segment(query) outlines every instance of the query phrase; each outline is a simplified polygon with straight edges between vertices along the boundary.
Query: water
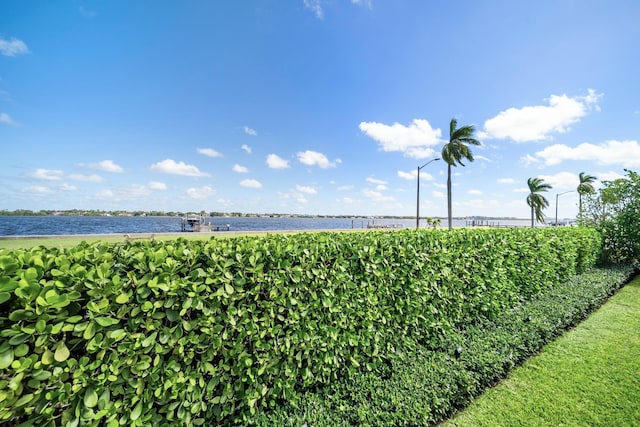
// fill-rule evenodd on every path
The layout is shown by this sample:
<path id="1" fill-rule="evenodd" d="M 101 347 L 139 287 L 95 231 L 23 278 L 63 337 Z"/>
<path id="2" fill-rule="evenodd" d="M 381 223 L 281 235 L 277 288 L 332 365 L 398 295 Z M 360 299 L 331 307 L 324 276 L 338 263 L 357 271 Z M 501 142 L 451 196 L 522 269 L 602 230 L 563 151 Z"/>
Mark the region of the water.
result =
<path id="1" fill-rule="evenodd" d="M 181 233 L 181 217 L 131 217 L 109 216 L 0 216 L 0 236 L 67 235 L 145 233 Z M 230 231 L 265 231 L 288 230 L 327 230 L 362 229 L 370 225 L 381 226 L 397 226 L 403 228 L 415 228 L 415 219 L 328 218 L 252 217 L 212 217 L 204 219 L 214 227 L 225 228 L 229 226 Z M 529 220 L 495 220 L 485 220 L 484 225 L 515 226 L 528 226 Z M 471 225 L 470 221 L 454 220 L 453 227 L 460 227 Z M 421 228 L 426 225 L 426 221 L 421 221 Z M 440 225 L 446 227 L 446 219 Z"/>

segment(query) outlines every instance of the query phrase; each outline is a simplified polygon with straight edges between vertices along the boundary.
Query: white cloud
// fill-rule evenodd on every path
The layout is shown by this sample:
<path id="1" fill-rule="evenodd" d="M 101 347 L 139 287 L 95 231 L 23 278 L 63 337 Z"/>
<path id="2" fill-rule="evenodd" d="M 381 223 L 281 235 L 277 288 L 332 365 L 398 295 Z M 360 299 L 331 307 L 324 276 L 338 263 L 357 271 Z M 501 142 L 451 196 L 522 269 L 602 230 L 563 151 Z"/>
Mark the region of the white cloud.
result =
<path id="1" fill-rule="evenodd" d="M 304 196 L 304 194 L 293 190 L 284 193 L 280 192 L 278 194 L 281 199 L 288 200 L 293 200 L 298 203 L 304 204 L 308 203 L 308 201 Z"/>
<path id="2" fill-rule="evenodd" d="M 337 190 L 342 191 L 347 191 L 351 190 L 355 188 L 353 185 L 344 185 L 337 187 Z"/>
<path id="3" fill-rule="evenodd" d="M 406 180 L 416 180 L 417 176 L 417 171 L 406 172 L 404 171 L 398 171 L 397 173 L 398 177 L 399 177 Z"/>
<path id="4" fill-rule="evenodd" d="M 108 189 L 105 189 L 100 191 L 95 194 L 95 197 L 99 199 L 110 199 L 114 198 L 114 193 L 113 191 Z"/>
<path id="5" fill-rule="evenodd" d="M 167 186 L 165 183 L 161 182 L 154 181 L 150 181 L 148 184 L 149 189 L 154 190 L 164 191 L 167 190 Z"/>
<path id="6" fill-rule="evenodd" d="M 534 157 L 544 160 L 546 165 L 556 165 L 565 160 L 581 160 L 594 161 L 602 165 L 607 165 L 618 164 L 628 168 L 640 166 L 640 144 L 634 140 L 629 140 L 621 141 L 612 140 L 599 144 L 583 143 L 573 148 L 563 144 L 558 144 L 547 147 L 543 150 L 536 153 Z"/>
<path id="7" fill-rule="evenodd" d="M 365 189 L 361 191 L 365 196 L 375 202 L 388 202 L 395 201 L 395 198 L 391 196 L 386 196 L 381 193 L 380 192 L 369 189 Z"/>
<path id="8" fill-rule="evenodd" d="M 3 38 L 0 38 L 0 53 L 3 55 L 13 57 L 20 54 L 25 54 L 29 52 L 27 45 L 21 40 L 14 38 L 7 40 Z"/>
<path id="9" fill-rule="evenodd" d="M 467 194 L 472 195 L 481 195 L 484 193 L 481 191 L 476 189 L 472 189 L 467 191 Z"/>
<path id="10" fill-rule="evenodd" d="M 75 186 L 64 183 L 63 184 L 59 186 L 59 190 L 64 191 L 75 191 L 78 189 Z"/>
<path id="11" fill-rule="evenodd" d="M 237 173 L 248 173 L 249 171 L 247 167 L 239 165 L 240 164 L 234 164 L 232 168 L 233 171 Z"/>
<path id="12" fill-rule="evenodd" d="M 0 123 L 3 123 L 10 126 L 19 126 L 19 124 L 12 119 L 9 115 L 3 112 L 1 113 L 0 114 Z"/>
<path id="13" fill-rule="evenodd" d="M 240 182 L 240 185 L 244 187 L 253 188 L 262 188 L 262 184 L 258 181 L 254 179 L 245 179 Z"/>
<path id="14" fill-rule="evenodd" d="M 215 190 L 210 186 L 204 186 L 200 188 L 190 188 L 186 191 L 187 197 L 198 200 L 206 199 L 210 197 L 215 194 Z"/>
<path id="15" fill-rule="evenodd" d="M 316 165 L 323 169 L 324 169 L 336 166 L 336 162 L 330 162 L 327 157 L 323 154 L 315 151 L 308 150 L 306 151 L 297 153 L 297 157 L 300 162 L 307 165 Z M 341 162 L 338 158 L 337 163 Z"/>
<path id="16" fill-rule="evenodd" d="M 625 177 L 617 172 L 612 171 L 608 172 L 607 172 L 592 174 L 596 176 L 599 181 L 614 181 L 617 179 L 623 178 Z"/>
<path id="17" fill-rule="evenodd" d="M 515 183 L 515 180 L 512 178 L 501 178 L 497 179 L 497 182 L 501 184 L 511 184 Z"/>
<path id="18" fill-rule="evenodd" d="M 241 147 L 241 149 L 245 151 L 247 154 L 251 154 L 252 152 L 252 148 L 246 144 L 243 144 Z"/>
<path id="19" fill-rule="evenodd" d="M 60 170 L 52 170 L 40 168 L 33 172 L 30 176 L 37 179 L 46 180 L 61 180 L 64 176 L 64 172 Z"/>
<path id="20" fill-rule="evenodd" d="M 269 154 L 266 159 L 266 164 L 267 164 L 269 168 L 276 169 L 285 169 L 290 167 L 289 162 L 289 161 L 283 159 L 277 155 L 275 154 Z"/>
<path id="21" fill-rule="evenodd" d="M 577 174 L 569 172 L 562 172 L 552 175 L 539 175 L 538 177 L 544 180 L 544 181 L 552 186 L 552 192 L 555 192 L 557 190 L 575 190 L 579 183 L 579 179 Z"/>
<path id="22" fill-rule="evenodd" d="M 324 13 L 321 0 L 303 0 L 304 4 L 305 7 L 313 12 L 318 19 L 323 19 L 324 17 Z"/>
<path id="23" fill-rule="evenodd" d="M 515 188 L 513 191 L 517 193 L 529 193 L 529 191 L 530 191 L 528 187 L 517 187 L 519 188 Z"/>
<path id="24" fill-rule="evenodd" d="M 249 135 L 253 136 L 257 136 L 258 135 L 256 131 L 253 129 L 247 126 L 244 127 L 244 132 Z"/>
<path id="25" fill-rule="evenodd" d="M 384 185 L 388 184 L 388 182 L 383 180 L 377 179 L 372 177 L 368 177 L 367 176 L 366 181 L 373 184 Z"/>
<path id="26" fill-rule="evenodd" d="M 50 194 L 53 192 L 49 187 L 43 186 L 39 186 L 35 185 L 37 186 L 32 186 L 26 187 L 22 189 L 22 192 L 27 193 L 29 193 L 33 195 L 41 195 Z"/>
<path id="27" fill-rule="evenodd" d="M 536 157 L 529 155 L 531 154 L 528 154 L 522 157 L 521 157 L 519 161 L 525 166 L 528 166 L 532 164 L 540 162 L 539 161 L 539 159 L 535 158 Z"/>
<path id="28" fill-rule="evenodd" d="M 215 150 L 211 148 L 197 148 L 198 153 L 212 158 L 223 157 L 222 154 Z"/>
<path id="29" fill-rule="evenodd" d="M 384 191 L 388 189 L 389 188 L 385 185 L 383 184 L 378 184 L 376 187 L 376 191 Z"/>
<path id="30" fill-rule="evenodd" d="M 405 156 L 420 159 L 431 156 L 436 153 L 431 147 L 437 145 L 442 142 L 441 137 L 442 133 L 440 129 L 433 129 L 427 120 L 421 119 L 414 119 L 408 127 L 398 123 L 389 125 L 373 122 L 361 122 L 359 126 L 360 130 L 378 142 L 381 149 L 386 152 L 402 152 Z"/>
<path id="31" fill-rule="evenodd" d="M 79 181 L 100 183 L 104 181 L 104 179 L 102 176 L 95 174 L 86 175 L 82 174 L 72 174 L 68 176 L 69 179 Z"/>
<path id="32" fill-rule="evenodd" d="M 311 195 L 313 194 L 317 194 L 317 190 L 313 187 L 309 186 L 296 185 L 296 190 L 302 193 Z"/>
<path id="33" fill-rule="evenodd" d="M 105 199 L 113 201 L 135 201 L 141 198 L 149 195 L 152 191 L 147 185 L 137 184 L 132 184 L 112 189 L 108 189 L 102 190 L 95 194 L 95 197 L 99 199 Z"/>
<path id="34" fill-rule="evenodd" d="M 355 202 L 355 200 L 349 197 L 343 197 L 335 200 L 339 203 L 350 204 L 354 204 Z"/>
<path id="35" fill-rule="evenodd" d="M 401 171 L 397 172 L 398 177 L 408 180 L 416 180 L 417 178 L 417 170 L 413 170 L 409 172 Z M 420 173 L 420 179 L 423 180 L 427 181 L 431 181 L 435 178 L 430 174 L 426 172 L 422 171 Z"/>
<path id="36" fill-rule="evenodd" d="M 446 199 L 446 197 L 445 193 L 439 191 L 435 191 L 435 190 L 431 193 L 433 198 L 437 199 L 442 200 Z"/>
<path id="37" fill-rule="evenodd" d="M 111 160 L 103 160 L 103 161 L 92 163 L 78 163 L 77 166 L 79 167 L 97 170 L 114 173 L 121 173 L 125 171 L 122 167 Z"/>
<path id="38" fill-rule="evenodd" d="M 357 5 L 365 7 L 371 9 L 372 7 L 372 0 L 351 0 L 351 3 Z"/>
<path id="39" fill-rule="evenodd" d="M 524 142 L 550 140 L 552 133 L 564 133 L 570 130 L 570 125 L 576 123 L 592 109 L 599 110 L 598 102 L 602 95 L 596 93 L 593 89 L 589 89 L 586 96 L 569 97 L 565 95 L 551 95 L 548 100 L 548 105 L 528 106 L 520 108 L 510 108 L 501 112 L 496 116 L 485 121 L 483 132 L 478 133 L 479 138 L 494 139 L 510 139 L 516 142 Z"/>
<path id="40" fill-rule="evenodd" d="M 195 166 L 191 165 L 188 165 L 181 161 L 177 162 L 171 159 L 166 159 L 153 165 L 149 168 L 153 171 L 156 172 L 179 175 L 197 177 L 206 177 L 210 176 L 210 174 L 202 172 Z"/>

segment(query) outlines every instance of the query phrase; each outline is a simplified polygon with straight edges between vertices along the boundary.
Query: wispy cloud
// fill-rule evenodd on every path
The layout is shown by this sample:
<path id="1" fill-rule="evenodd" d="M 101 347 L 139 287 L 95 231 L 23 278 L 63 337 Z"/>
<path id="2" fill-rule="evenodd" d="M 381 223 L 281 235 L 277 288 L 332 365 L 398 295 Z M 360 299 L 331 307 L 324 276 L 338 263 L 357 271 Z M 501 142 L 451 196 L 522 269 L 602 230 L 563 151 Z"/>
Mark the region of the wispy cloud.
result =
<path id="1" fill-rule="evenodd" d="M 556 165 L 566 160 L 571 160 L 594 161 L 599 164 L 604 165 L 618 164 L 624 167 L 640 167 L 640 144 L 634 140 L 629 140 L 621 141 L 611 140 L 600 144 L 582 143 L 573 148 L 563 144 L 552 145 L 536 153 L 533 159 L 538 160 L 543 160 L 546 165 Z"/>
<path id="2" fill-rule="evenodd" d="M 416 180 L 417 178 L 417 170 L 413 170 L 409 172 L 403 171 L 399 171 L 397 172 L 397 176 L 403 179 L 408 180 Z M 423 180 L 427 181 L 431 181 L 435 178 L 432 175 L 424 171 L 421 171 L 420 175 L 420 179 Z"/>
<path id="3" fill-rule="evenodd" d="M 111 160 L 103 160 L 103 161 L 92 163 L 79 163 L 78 166 L 80 167 L 114 173 L 120 173 L 124 172 L 124 169 L 113 161 Z"/>
<path id="4" fill-rule="evenodd" d="M 215 189 L 211 186 L 204 186 L 199 188 L 190 188 L 186 190 L 186 194 L 189 198 L 197 200 L 201 200 L 209 198 L 215 194 Z"/>
<path id="5" fill-rule="evenodd" d="M 307 194 L 314 195 L 312 194 L 317 194 L 317 190 L 313 187 L 309 186 L 296 185 L 296 190 L 302 193 Z"/>
<path id="6" fill-rule="evenodd" d="M 324 11 L 322 5 L 322 1 L 320 0 L 303 0 L 304 4 L 305 7 L 313 12 L 317 19 L 324 19 Z"/>
<path id="7" fill-rule="evenodd" d="M 589 89 L 587 96 L 580 96 L 570 97 L 566 95 L 551 95 L 548 100 L 548 105 L 526 106 L 521 108 L 510 108 L 501 112 L 496 116 L 485 121 L 483 131 L 477 134 L 481 139 L 510 139 L 516 142 L 542 141 L 551 139 L 553 133 L 564 133 L 570 130 L 570 126 L 576 123 L 592 109 L 599 110 L 598 103 L 603 95 L 596 93 L 594 89 Z"/>
<path id="8" fill-rule="evenodd" d="M 382 180 L 371 177 L 367 177 L 366 180 L 369 183 L 380 185 L 385 185 L 389 182 Z"/>
<path id="9" fill-rule="evenodd" d="M 357 5 L 365 7 L 371 9 L 372 7 L 372 0 L 351 0 L 351 3 Z"/>
<path id="10" fill-rule="evenodd" d="M 165 183 L 156 181 L 150 181 L 148 184 L 148 186 L 151 190 L 164 191 L 168 189 L 167 185 Z"/>
<path id="11" fill-rule="evenodd" d="M 7 125 L 16 127 L 19 126 L 19 123 L 15 122 L 7 113 L 2 112 L 1 114 L 0 112 L 0 123 L 6 124 Z"/>
<path id="12" fill-rule="evenodd" d="M 363 190 L 362 191 L 363 195 L 375 202 L 381 203 L 382 202 L 391 202 L 396 200 L 393 196 L 389 196 L 385 195 L 378 191 L 376 191 L 369 189 L 365 189 Z"/>
<path id="13" fill-rule="evenodd" d="M 99 183 L 104 182 L 104 178 L 102 176 L 95 174 L 86 175 L 84 174 L 72 174 L 67 177 L 71 180 L 86 182 L 90 182 Z"/>
<path id="14" fill-rule="evenodd" d="M 244 143 L 241 147 L 241 149 L 245 151 L 247 154 L 251 154 L 252 153 L 252 149 L 249 145 L 245 144 Z"/>
<path id="15" fill-rule="evenodd" d="M 240 182 L 240 185 L 244 187 L 250 188 L 254 188 L 259 189 L 257 188 L 262 188 L 262 183 L 254 179 L 245 179 Z"/>
<path id="16" fill-rule="evenodd" d="M 501 178 L 497 179 L 497 182 L 501 184 L 511 184 L 515 183 L 515 180 L 512 178 Z"/>
<path id="17" fill-rule="evenodd" d="M 575 190 L 579 183 L 579 178 L 577 174 L 569 172 L 560 172 L 553 175 L 539 175 L 538 177 L 544 180 L 544 181 L 552 186 L 552 191 L 554 192 L 558 190 Z"/>
<path id="18" fill-rule="evenodd" d="M 247 135 L 256 136 L 258 135 L 257 131 L 247 126 L 243 127 L 244 131 Z"/>
<path id="19" fill-rule="evenodd" d="M 435 152 L 432 147 L 437 145 L 442 142 L 441 137 L 442 133 L 440 129 L 433 129 L 428 121 L 423 119 L 415 119 L 407 126 L 397 123 L 390 125 L 374 122 L 361 122 L 359 126 L 361 131 L 378 142 L 380 149 L 386 152 L 402 152 L 405 156 L 418 159 L 426 158 L 432 156 Z"/>
<path id="20" fill-rule="evenodd" d="M 337 163 L 341 163 L 341 159 L 337 159 L 333 162 L 329 161 L 327 157 L 322 153 L 314 151 L 309 150 L 302 152 L 298 152 L 297 155 L 298 160 L 302 163 L 310 166 L 315 165 L 323 169 L 335 167 Z"/>
<path id="21" fill-rule="evenodd" d="M 239 165 L 240 164 L 234 164 L 232 168 L 233 171 L 237 173 L 248 173 L 249 171 L 249 169 L 247 167 Z"/>
<path id="22" fill-rule="evenodd" d="M 276 169 L 285 169 L 290 167 L 289 162 L 275 154 L 269 154 L 266 159 L 266 164 L 267 164 L 269 168 Z"/>
<path id="23" fill-rule="evenodd" d="M 210 176 L 210 174 L 202 172 L 195 166 L 186 164 L 183 161 L 177 162 L 171 159 L 166 159 L 152 165 L 150 168 L 152 171 L 156 172 L 179 175 L 197 177 L 206 177 Z"/>
<path id="24" fill-rule="evenodd" d="M 197 148 L 198 153 L 212 158 L 223 157 L 222 154 L 215 150 L 211 148 Z"/>
<path id="25" fill-rule="evenodd" d="M 9 40 L 0 37 L 0 53 L 6 56 L 15 57 L 16 55 L 25 54 L 29 52 L 27 45 L 21 40 L 16 38 L 12 38 Z"/>
<path id="26" fill-rule="evenodd" d="M 64 176 L 64 172 L 61 170 L 54 170 L 39 168 L 34 172 L 29 175 L 35 179 L 46 180 L 61 180 Z"/>

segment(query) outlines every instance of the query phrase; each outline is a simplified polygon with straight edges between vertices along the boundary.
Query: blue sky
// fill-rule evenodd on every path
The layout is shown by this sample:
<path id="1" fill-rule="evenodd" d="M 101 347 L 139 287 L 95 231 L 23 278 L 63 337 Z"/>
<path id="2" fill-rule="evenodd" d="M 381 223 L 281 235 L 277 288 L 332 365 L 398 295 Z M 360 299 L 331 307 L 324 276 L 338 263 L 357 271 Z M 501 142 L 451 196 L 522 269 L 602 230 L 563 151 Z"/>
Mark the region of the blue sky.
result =
<path id="1" fill-rule="evenodd" d="M 370 215 L 415 215 L 416 206 L 416 168 L 439 156 L 454 116 L 460 125 L 474 125 L 483 146 L 472 148 L 476 161 L 454 169 L 453 214 L 528 217 L 526 180 L 537 175 L 552 185 L 548 215 L 554 216 L 556 194 L 576 189 L 580 171 L 610 180 L 624 175 L 624 169 L 640 170 L 640 3 L 634 0 L 448 1 L 391 0 L 101 1 L 64 0 L 31 2 L 3 0 L 0 11 L 0 209 L 94 209 Z M 421 215 L 446 216 L 446 163 L 436 160 L 421 171 Z M 571 192 L 559 197 L 559 217 L 572 217 L 577 211 L 577 193 Z"/>

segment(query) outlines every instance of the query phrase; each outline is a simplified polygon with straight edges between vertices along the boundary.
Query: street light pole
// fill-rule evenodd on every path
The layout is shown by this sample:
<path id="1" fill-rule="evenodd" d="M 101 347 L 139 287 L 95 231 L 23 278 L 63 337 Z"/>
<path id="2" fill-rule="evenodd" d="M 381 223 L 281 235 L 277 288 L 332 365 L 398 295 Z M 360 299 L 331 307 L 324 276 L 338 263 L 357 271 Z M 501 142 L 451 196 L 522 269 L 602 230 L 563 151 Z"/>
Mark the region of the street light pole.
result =
<path id="1" fill-rule="evenodd" d="M 562 193 L 557 193 L 556 196 L 556 200 L 555 219 L 555 226 L 558 226 L 558 200 L 559 196 L 572 192 L 574 191 L 570 190 Z"/>
<path id="2" fill-rule="evenodd" d="M 420 171 L 425 167 L 431 163 L 435 161 L 440 160 L 440 158 L 435 158 L 419 167 L 417 167 L 417 200 L 416 221 L 416 229 L 419 229 L 420 207 Z"/>

